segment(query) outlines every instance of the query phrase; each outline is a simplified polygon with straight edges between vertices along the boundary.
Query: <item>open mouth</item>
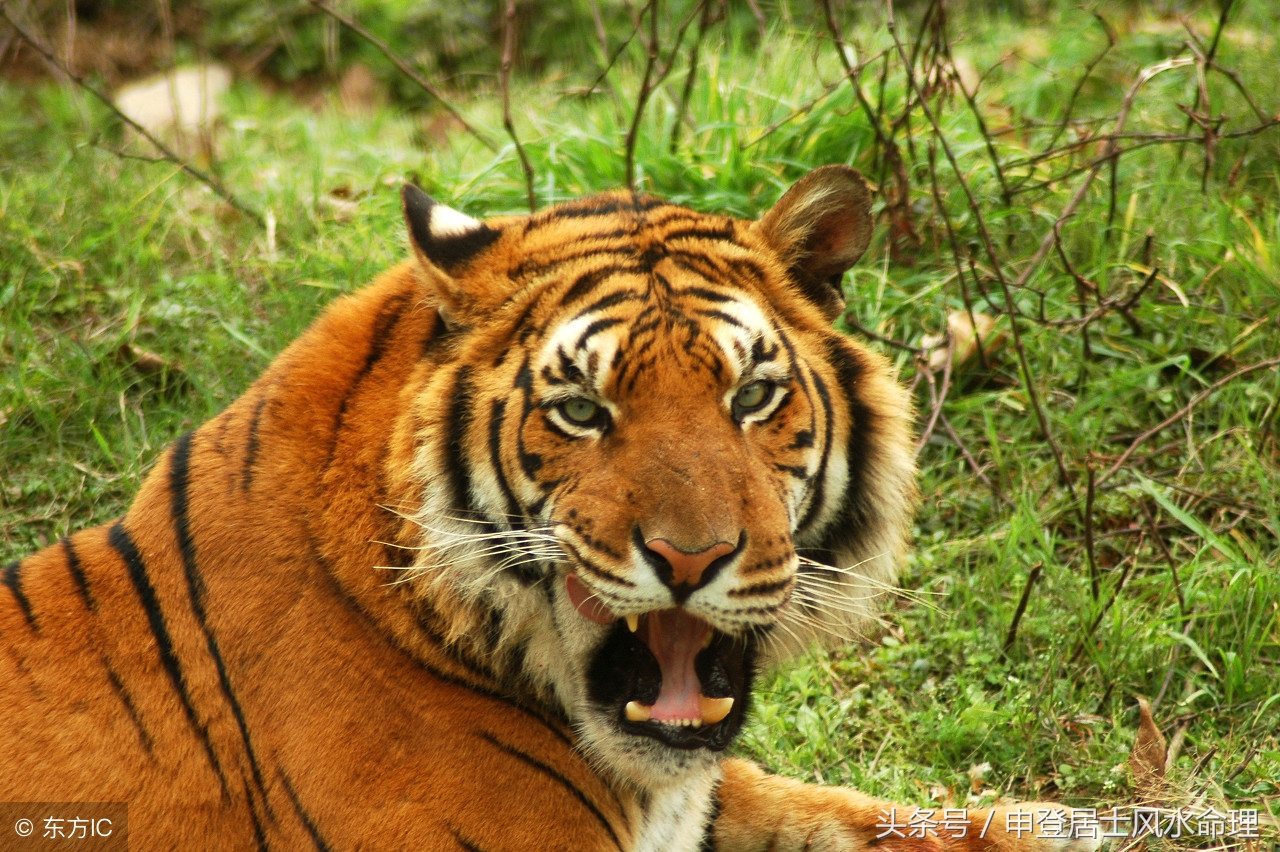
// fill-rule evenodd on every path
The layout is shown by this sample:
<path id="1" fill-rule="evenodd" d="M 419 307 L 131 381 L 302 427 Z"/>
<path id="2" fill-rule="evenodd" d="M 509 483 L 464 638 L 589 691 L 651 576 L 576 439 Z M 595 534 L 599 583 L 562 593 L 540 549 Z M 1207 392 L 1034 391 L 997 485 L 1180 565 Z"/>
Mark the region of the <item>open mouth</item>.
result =
<path id="1" fill-rule="evenodd" d="M 614 626 L 594 655 L 588 670 L 588 693 L 590 700 L 626 731 L 651 737 L 673 747 L 723 749 L 736 737 L 745 716 L 754 656 L 754 641 L 715 630 L 710 623 L 678 607 L 618 618 L 591 596 L 575 575 L 569 575 L 565 585 L 577 611 L 589 620 Z"/>

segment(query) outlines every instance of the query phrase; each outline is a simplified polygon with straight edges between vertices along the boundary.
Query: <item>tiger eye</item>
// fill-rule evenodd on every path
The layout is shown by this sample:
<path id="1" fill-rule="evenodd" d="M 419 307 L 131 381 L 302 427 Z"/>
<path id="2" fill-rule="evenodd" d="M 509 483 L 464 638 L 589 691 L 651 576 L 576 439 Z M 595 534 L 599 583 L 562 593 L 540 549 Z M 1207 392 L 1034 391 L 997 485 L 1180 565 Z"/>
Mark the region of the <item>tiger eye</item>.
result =
<path id="1" fill-rule="evenodd" d="M 571 422 L 581 425 L 587 425 L 596 419 L 600 409 L 598 404 L 586 398 L 578 397 L 567 400 L 559 405 L 560 412 Z"/>
<path id="2" fill-rule="evenodd" d="M 772 398 L 774 386 L 769 382 L 762 380 L 757 380 L 747 384 L 738 390 L 733 399 L 733 407 L 738 415 L 754 412 L 768 403 Z"/>

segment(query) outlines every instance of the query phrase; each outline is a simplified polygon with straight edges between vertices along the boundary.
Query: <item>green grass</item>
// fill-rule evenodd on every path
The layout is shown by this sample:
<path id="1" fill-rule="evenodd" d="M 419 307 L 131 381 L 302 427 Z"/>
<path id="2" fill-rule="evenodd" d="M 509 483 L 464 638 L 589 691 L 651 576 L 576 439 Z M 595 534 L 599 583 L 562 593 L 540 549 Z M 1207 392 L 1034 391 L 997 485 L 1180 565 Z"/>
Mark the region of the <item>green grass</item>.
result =
<path id="1" fill-rule="evenodd" d="M 1113 311 L 1090 325 L 1085 358 L 1076 280 L 1055 252 L 1012 294 L 1035 399 L 1009 340 L 984 369 L 961 370 L 942 408 L 961 445 L 939 425 L 921 450 L 923 500 L 902 600 L 893 603 L 875 643 L 811 659 L 766 681 L 741 751 L 778 771 L 906 801 L 960 806 L 1005 797 L 1048 797 L 1100 808 L 1136 800 L 1126 762 L 1137 732 L 1136 697 L 1155 699 L 1155 722 L 1182 746 L 1170 770 L 1170 807 L 1254 808 L 1280 817 L 1280 375 L 1273 367 L 1230 381 L 1141 446 L 1113 477 L 1101 477 L 1132 442 L 1235 369 L 1280 356 L 1280 130 L 1218 143 L 1201 191 L 1204 146 L 1156 145 L 1124 154 L 1117 167 L 1114 221 L 1106 169 L 1063 230 L 1063 256 L 1105 296 L 1136 292 L 1153 266 L 1161 272 L 1125 315 Z M 354 289 L 404 253 L 396 190 L 407 177 L 474 216 L 523 210 L 524 182 L 511 145 L 495 155 L 456 129 L 442 139 L 429 118 L 386 108 L 369 117 L 311 108 L 242 80 L 229 97 L 216 171 L 242 201 L 275 217 L 274 239 L 171 166 L 118 157 L 122 134 L 102 107 L 66 89 L 0 86 L 0 563 L 121 511 L 159 451 L 178 434 L 229 403 L 334 293 Z M 636 154 L 641 187 L 702 209 L 755 216 L 804 170 L 825 162 L 851 162 L 891 191 L 874 130 L 846 84 L 823 91 L 841 72 L 829 42 L 780 23 L 762 46 L 732 27 L 713 31 L 678 148 L 669 150 L 684 67 L 653 94 Z M 958 177 L 935 146 L 933 166 L 965 271 L 963 285 L 930 180 L 929 149 L 940 141 L 913 105 L 911 143 L 898 133 L 910 177 L 917 244 L 893 246 L 884 227 L 848 283 L 852 322 L 915 347 L 969 300 L 1011 332 L 1003 294 L 958 180 L 973 191 L 1005 277 L 1013 282 L 1081 180 L 1080 175 L 1016 193 L 1007 204 L 972 113 L 955 93 L 931 102 L 961 169 Z M 1064 172 L 1067 160 L 1020 166 L 1047 142 L 1084 67 L 1107 42 L 1089 10 L 1053 9 L 1030 16 L 952 16 L 953 51 L 986 74 L 978 101 L 994 137 L 1007 180 L 1041 183 Z M 540 204 L 623 183 L 622 145 L 639 83 L 639 53 L 626 55 L 604 80 L 612 94 L 577 95 L 573 76 L 520 82 L 516 125 L 534 166 Z M 1122 10 L 1111 16 L 1118 42 L 1081 88 L 1075 111 L 1106 133 L 1140 69 L 1175 55 L 1187 37 L 1175 21 Z M 1275 15 L 1254 2 L 1234 15 L 1216 54 L 1270 114 L 1276 112 Z M 1139 91 L 1129 130 L 1181 134 L 1196 96 L 1194 69 L 1171 69 Z M 889 123 L 911 103 L 896 58 L 882 88 L 876 63 L 863 84 Z M 1249 106 L 1224 76 L 1209 75 L 1214 110 L 1232 130 L 1252 123 Z M 889 346 L 925 420 L 932 406 L 920 367 L 908 351 Z M 874 14 L 848 29 L 865 57 L 892 46 Z M 485 94 L 467 100 L 466 113 L 502 139 L 500 103 Z M 1216 11 L 1194 6 L 1187 19 L 1202 39 L 1212 33 Z M 1003 645 L 1031 572 L 1039 572 L 1011 645 Z M 159 354 L 169 369 L 145 374 L 128 346 Z M 1089 528 L 1083 524 L 1090 467 L 1099 479 Z M 1035 417 L 1037 400 L 1048 422 L 1052 446 Z M 898 14 L 915 28 L 916 7 Z M 1054 445 L 1072 485 L 1061 481 Z"/>

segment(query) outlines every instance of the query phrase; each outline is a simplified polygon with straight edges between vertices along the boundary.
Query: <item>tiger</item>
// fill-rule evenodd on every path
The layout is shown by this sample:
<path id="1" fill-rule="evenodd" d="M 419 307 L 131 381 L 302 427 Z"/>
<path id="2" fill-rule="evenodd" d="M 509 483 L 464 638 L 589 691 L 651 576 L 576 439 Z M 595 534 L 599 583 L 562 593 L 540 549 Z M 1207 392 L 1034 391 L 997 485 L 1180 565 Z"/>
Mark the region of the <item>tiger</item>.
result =
<path id="1" fill-rule="evenodd" d="M 854 791 L 775 776 L 729 751 L 748 717 L 754 680 L 799 653 L 865 636 L 904 556 L 917 497 L 911 402 L 888 359 L 832 326 L 844 307 L 842 279 L 872 239 L 871 190 L 856 169 L 834 164 L 809 171 L 757 220 L 707 214 L 628 190 L 585 196 L 530 214 L 474 219 L 406 183 L 401 194 L 410 252 L 365 288 L 338 298 L 233 404 L 165 449 L 121 519 L 69 535 L 0 573 L 0 801 L 125 802 L 132 850 L 604 850 L 662 852 L 778 850 L 1093 850 L 1099 843 L 1082 830 L 1047 831 L 1070 810 L 1046 805 L 1030 824 L 1011 821 L 1015 806 L 963 812 L 919 831 L 895 805 Z"/>

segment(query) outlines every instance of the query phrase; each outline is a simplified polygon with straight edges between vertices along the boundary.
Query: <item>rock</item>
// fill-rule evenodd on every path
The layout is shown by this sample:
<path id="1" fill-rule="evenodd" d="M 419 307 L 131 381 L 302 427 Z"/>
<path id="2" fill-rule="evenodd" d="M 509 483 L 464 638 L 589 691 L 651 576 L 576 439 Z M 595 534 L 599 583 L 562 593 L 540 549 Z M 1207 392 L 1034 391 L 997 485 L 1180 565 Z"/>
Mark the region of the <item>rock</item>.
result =
<path id="1" fill-rule="evenodd" d="M 230 87 L 232 76 L 229 69 L 219 63 L 178 68 L 127 84 L 117 91 L 114 101 L 118 109 L 158 139 L 176 143 L 180 153 L 189 154 L 198 151 L 210 155 L 212 146 L 212 130 L 221 114 L 220 98 Z"/>

